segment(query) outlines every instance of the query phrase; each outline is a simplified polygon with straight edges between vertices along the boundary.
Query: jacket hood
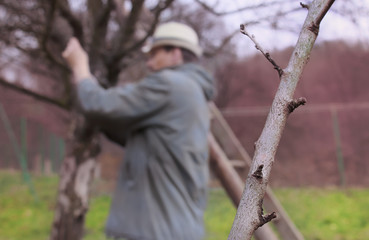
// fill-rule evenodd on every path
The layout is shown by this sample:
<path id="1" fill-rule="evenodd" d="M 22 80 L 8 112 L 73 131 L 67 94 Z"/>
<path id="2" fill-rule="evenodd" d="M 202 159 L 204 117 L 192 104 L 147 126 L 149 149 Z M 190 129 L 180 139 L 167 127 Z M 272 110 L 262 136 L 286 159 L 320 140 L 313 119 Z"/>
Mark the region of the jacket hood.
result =
<path id="1" fill-rule="evenodd" d="M 201 87 L 205 96 L 208 101 L 213 99 L 216 93 L 214 79 L 204 68 L 196 64 L 191 63 L 187 63 L 180 66 L 177 68 L 182 71 L 189 75 L 190 75 L 191 79 L 192 79 L 198 83 Z"/>

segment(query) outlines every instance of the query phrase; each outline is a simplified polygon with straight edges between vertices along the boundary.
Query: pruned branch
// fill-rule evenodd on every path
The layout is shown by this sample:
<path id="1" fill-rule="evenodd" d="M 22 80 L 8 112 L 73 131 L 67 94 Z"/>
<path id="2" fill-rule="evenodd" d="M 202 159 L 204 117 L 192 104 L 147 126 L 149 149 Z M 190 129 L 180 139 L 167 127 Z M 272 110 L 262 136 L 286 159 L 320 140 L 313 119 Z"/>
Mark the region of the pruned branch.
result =
<path id="1" fill-rule="evenodd" d="M 258 49 L 267 59 L 274 67 L 274 69 L 276 69 L 280 78 L 283 74 L 283 69 L 277 65 L 275 61 L 271 58 L 270 53 L 265 51 L 256 40 L 254 36 L 249 34 L 246 30 L 246 29 L 245 25 L 241 24 L 240 27 L 240 32 L 247 36 L 254 42 L 256 49 Z"/>

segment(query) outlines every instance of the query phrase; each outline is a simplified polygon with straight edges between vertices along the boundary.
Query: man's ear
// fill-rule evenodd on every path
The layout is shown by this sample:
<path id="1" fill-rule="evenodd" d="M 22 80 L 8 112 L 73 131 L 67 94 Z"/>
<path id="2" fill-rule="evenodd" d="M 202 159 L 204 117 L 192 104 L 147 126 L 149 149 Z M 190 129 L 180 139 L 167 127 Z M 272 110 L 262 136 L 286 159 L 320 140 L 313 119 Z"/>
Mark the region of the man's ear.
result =
<path id="1" fill-rule="evenodd" d="M 173 55 L 173 59 L 176 63 L 177 64 L 182 64 L 183 62 L 183 57 L 182 52 L 180 48 L 174 48 Z"/>

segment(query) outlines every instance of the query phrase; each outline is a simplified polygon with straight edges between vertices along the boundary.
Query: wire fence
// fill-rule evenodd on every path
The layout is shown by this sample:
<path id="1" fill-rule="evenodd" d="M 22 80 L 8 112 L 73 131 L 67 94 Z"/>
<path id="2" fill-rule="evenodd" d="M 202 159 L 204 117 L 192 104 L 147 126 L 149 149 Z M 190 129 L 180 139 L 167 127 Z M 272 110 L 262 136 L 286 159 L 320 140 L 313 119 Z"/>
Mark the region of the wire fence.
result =
<path id="1" fill-rule="evenodd" d="M 363 186 L 369 186 L 369 131 L 367 125 L 369 121 L 369 102 L 359 102 L 358 103 L 310 104 L 300 107 L 292 113 L 288 120 L 277 152 L 273 170 L 273 180 L 276 185 L 289 186 L 310 185 Z M 264 125 L 266 117 L 269 111 L 269 107 L 240 107 L 221 109 L 223 114 L 248 152 L 252 156 L 255 142 L 260 135 Z"/>
<path id="2" fill-rule="evenodd" d="M 283 186 L 294 185 L 354 185 L 369 186 L 369 131 L 367 127 L 369 120 L 369 103 L 360 103 L 307 105 L 296 110 L 289 118 L 278 149 L 272 175 L 272 179 L 275 184 Z M 30 182 L 29 172 L 41 174 L 57 174 L 66 153 L 66 142 L 63 136 L 38 121 L 18 115 L 9 115 L 0 104 L 0 170 L 5 168 L 21 170 L 25 181 Z M 244 107 L 242 108 L 229 108 L 221 110 L 224 116 L 249 154 L 253 156 L 254 144 L 260 134 L 270 107 Z M 100 155 L 103 177 L 114 176 L 122 157 L 122 152 L 117 150 L 115 146 L 104 142 L 103 151 Z"/>
<path id="3" fill-rule="evenodd" d="M 9 116 L 0 104 L 0 115 L 1 119 L 0 126 L 0 150 L 1 154 L 0 161 L 0 168 L 16 169 L 20 169 L 26 177 L 29 171 L 46 174 L 50 174 L 57 173 L 61 163 L 65 155 L 65 142 L 63 137 L 56 134 L 40 123 L 24 117 L 16 116 Z"/>

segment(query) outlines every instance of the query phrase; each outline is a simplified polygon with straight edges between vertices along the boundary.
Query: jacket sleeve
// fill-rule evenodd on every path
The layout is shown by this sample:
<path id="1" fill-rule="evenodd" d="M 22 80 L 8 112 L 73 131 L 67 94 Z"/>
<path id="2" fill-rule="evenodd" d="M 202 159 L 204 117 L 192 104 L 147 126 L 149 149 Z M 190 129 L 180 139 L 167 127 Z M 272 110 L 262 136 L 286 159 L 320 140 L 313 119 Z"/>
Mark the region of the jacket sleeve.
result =
<path id="1" fill-rule="evenodd" d="M 111 122 L 115 122 L 119 121 L 119 124 L 128 127 L 132 124 L 144 120 L 157 113 L 168 103 L 169 89 L 170 87 L 166 81 L 157 75 L 152 75 L 135 84 L 131 84 L 121 87 L 117 87 L 108 89 L 104 89 L 96 83 L 87 79 L 84 80 L 77 85 L 77 97 L 81 108 L 86 117 L 98 123 L 102 123 L 106 121 Z"/>

